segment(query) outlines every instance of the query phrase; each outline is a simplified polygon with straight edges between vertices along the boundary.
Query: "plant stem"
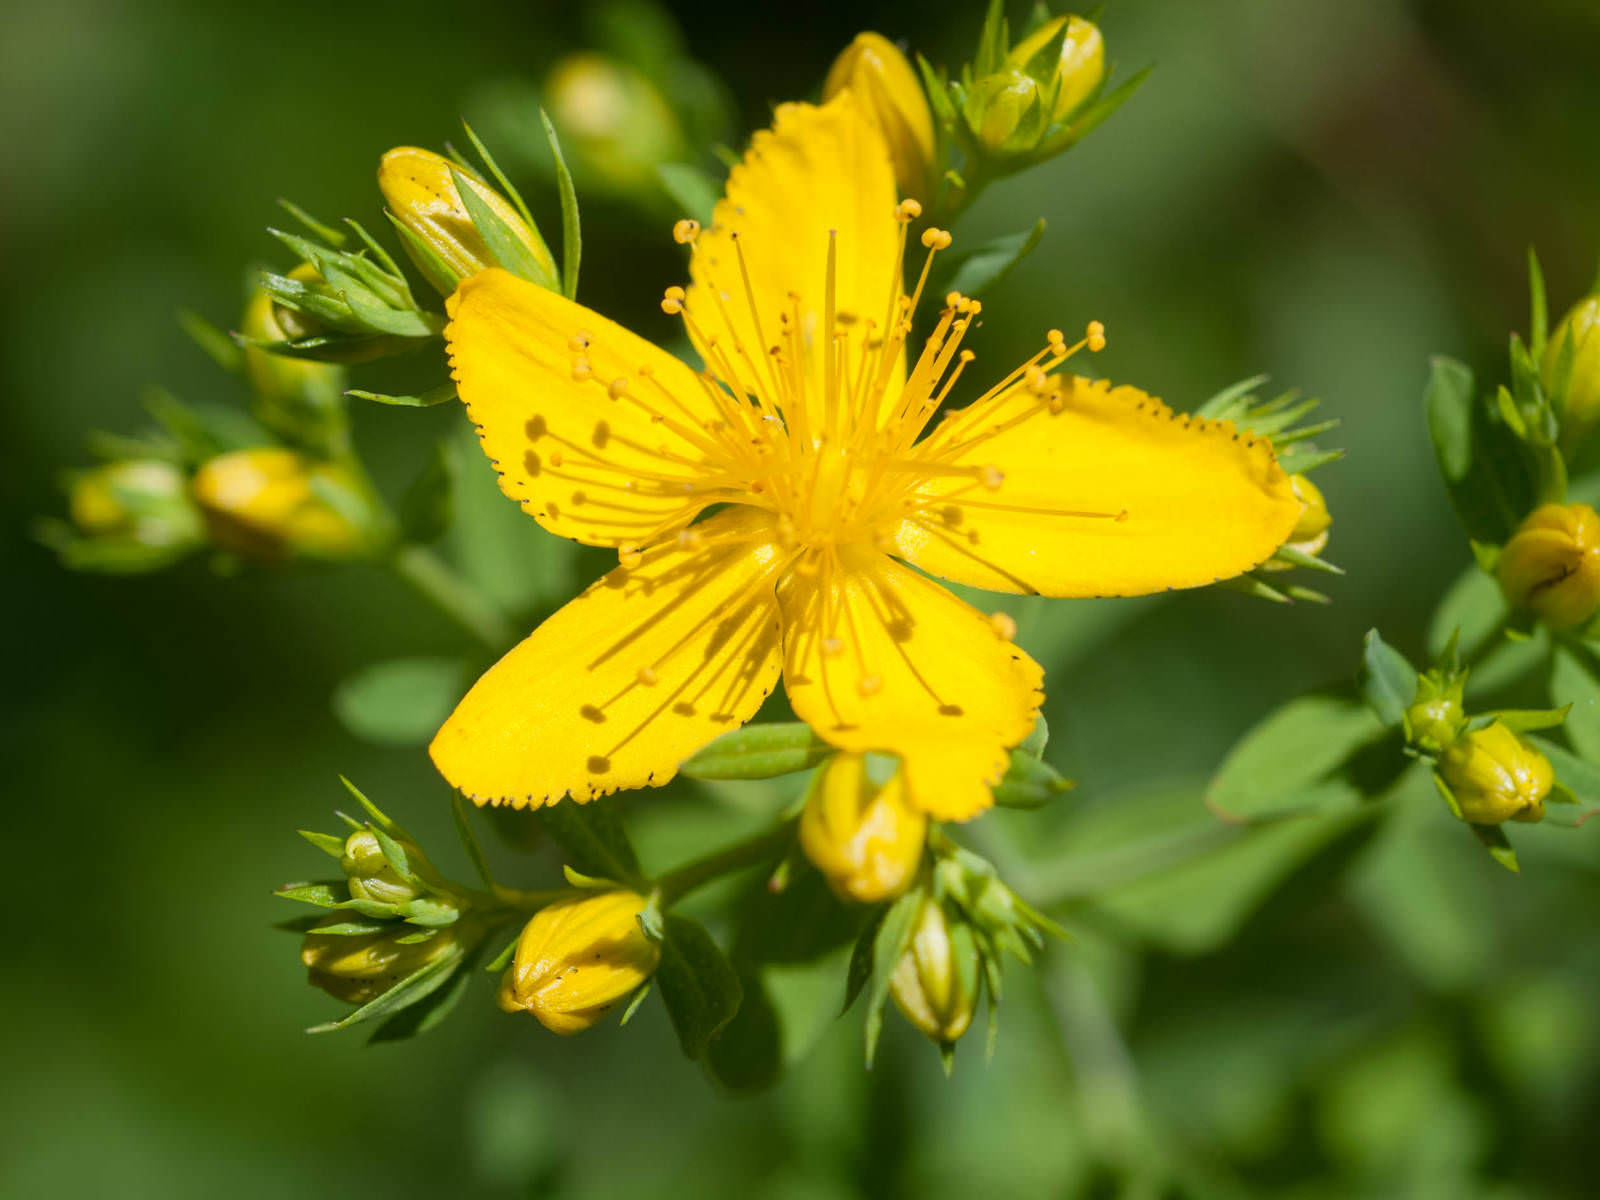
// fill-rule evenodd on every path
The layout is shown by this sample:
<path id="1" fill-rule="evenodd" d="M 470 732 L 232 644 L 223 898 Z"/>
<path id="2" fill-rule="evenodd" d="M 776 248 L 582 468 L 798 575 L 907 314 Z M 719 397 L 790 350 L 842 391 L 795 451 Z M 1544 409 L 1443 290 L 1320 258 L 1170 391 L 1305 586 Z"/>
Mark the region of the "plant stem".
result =
<path id="1" fill-rule="evenodd" d="M 677 868 L 660 877 L 656 882 L 663 906 L 671 904 L 702 885 L 739 869 L 767 860 L 787 848 L 793 839 L 795 822 L 790 819 L 775 828 L 753 836 Z"/>
<path id="2" fill-rule="evenodd" d="M 504 616 L 436 554 L 425 546 L 408 544 L 399 547 L 388 561 L 398 575 L 439 609 L 496 654 L 501 653 L 517 639 L 516 631 Z"/>

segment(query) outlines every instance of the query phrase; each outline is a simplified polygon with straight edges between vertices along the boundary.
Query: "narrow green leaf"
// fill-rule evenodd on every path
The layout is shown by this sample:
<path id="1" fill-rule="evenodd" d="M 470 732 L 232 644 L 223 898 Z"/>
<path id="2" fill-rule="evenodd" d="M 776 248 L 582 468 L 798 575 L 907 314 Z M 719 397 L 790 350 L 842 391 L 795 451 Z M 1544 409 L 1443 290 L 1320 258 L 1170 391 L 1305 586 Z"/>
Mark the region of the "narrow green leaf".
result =
<path id="1" fill-rule="evenodd" d="M 178 311 L 178 322 L 183 331 L 221 368 L 230 373 L 238 373 L 243 367 L 243 356 L 241 350 L 228 335 L 194 311 L 185 308 Z"/>
<path id="2" fill-rule="evenodd" d="M 1403 714 L 1416 697 L 1418 678 L 1416 670 L 1404 656 L 1386 643 L 1375 628 L 1366 633 L 1362 662 L 1358 670 L 1357 681 L 1364 698 L 1384 724 L 1392 728 L 1400 725 Z"/>
<path id="3" fill-rule="evenodd" d="M 312 216 L 302 208 L 285 198 L 279 197 L 276 203 L 292 216 L 307 230 L 314 236 L 319 238 L 334 250 L 343 248 L 346 238 L 341 231 L 322 222 Z"/>
<path id="4" fill-rule="evenodd" d="M 312 904 L 321 907 L 336 907 L 344 904 L 350 899 L 345 879 L 335 880 L 307 882 L 284 885 L 274 890 L 274 895 L 290 900 Z"/>
<path id="5" fill-rule="evenodd" d="M 388 1017 L 421 1001 L 448 982 L 463 959 L 463 950 L 458 946 L 451 946 L 378 997 L 339 1020 L 312 1027 L 306 1031 L 311 1034 L 329 1032 Z"/>
<path id="6" fill-rule="evenodd" d="M 872 961 L 865 1033 L 865 1061 L 869 1070 L 873 1063 L 884 1017 L 884 1007 L 888 1000 L 893 973 L 909 945 L 924 896 L 920 890 L 915 890 L 899 898 L 887 912 L 873 940 Z"/>
<path id="7" fill-rule="evenodd" d="M 303 829 L 297 831 L 302 837 L 325 853 L 336 859 L 342 858 L 344 854 L 344 839 L 328 834 Z"/>
<path id="8" fill-rule="evenodd" d="M 540 116 L 553 158 L 562 210 L 563 241 L 561 270 L 562 274 L 561 291 L 569 299 L 575 299 L 577 290 L 581 257 L 581 229 L 576 191 L 554 127 L 547 114 L 541 108 Z"/>
<path id="9" fill-rule="evenodd" d="M 484 201 L 460 170 L 452 168 L 451 175 L 457 191 L 469 216 L 493 258 L 498 265 L 523 279 L 550 290 L 557 290 L 557 281 L 551 277 L 530 248 L 518 237 L 516 232 Z"/>
<path id="10" fill-rule="evenodd" d="M 1542 359 L 1548 334 L 1548 314 L 1546 289 L 1541 267 L 1535 250 L 1531 245 L 1527 253 L 1530 293 L 1530 352 L 1534 359 Z"/>
<path id="11" fill-rule="evenodd" d="M 470 817 L 471 804 L 459 793 L 453 793 L 452 798 L 452 814 L 460 840 L 482 884 L 487 888 L 494 889 L 495 881 L 482 846 L 471 824 Z"/>
<path id="12" fill-rule="evenodd" d="M 712 938 L 699 923 L 675 914 L 665 916 L 665 935 L 655 979 L 685 1055 L 691 1059 L 701 1059 L 711 1039 L 731 1021 L 741 1005 L 742 987 L 737 973 Z"/>
<path id="13" fill-rule="evenodd" d="M 456 385 L 451 381 L 414 395 L 399 395 L 379 393 L 358 389 L 348 390 L 345 395 L 390 406 L 420 408 L 433 407 L 457 399 Z"/>
<path id="14" fill-rule="evenodd" d="M 457 1005 L 464 994 L 473 975 L 467 963 L 463 962 L 458 970 L 453 971 L 441 984 L 419 999 L 409 1003 L 378 1027 L 368 1040 L 368 1045 L 403 1040 L 428 1032 L 444 1020 Z"/>

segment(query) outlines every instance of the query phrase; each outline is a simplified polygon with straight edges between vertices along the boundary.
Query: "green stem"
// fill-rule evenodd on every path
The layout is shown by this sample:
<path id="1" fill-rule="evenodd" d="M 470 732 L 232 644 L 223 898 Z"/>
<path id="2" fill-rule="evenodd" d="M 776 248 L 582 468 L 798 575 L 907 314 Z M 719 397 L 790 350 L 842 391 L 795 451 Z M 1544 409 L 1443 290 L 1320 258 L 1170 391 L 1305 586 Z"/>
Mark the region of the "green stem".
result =
<path id="1" fill-rule="evenodd" d="M 517 633 L 507 619 L 429 548 L 420 545 L 408 544 L 399 546 L 388 561 L 398 575 L 445 614 L 498 655 L 516 641 Z"/>
<path id="2" fill-rule="evenodd" d="M 663 906 L 670 905 L 698 887 L 739 869 L 769 860 L 789 847 L 793 839 L 795 822 L 791 820 L 675 869 L 658 878 L 656 885 Z"/>

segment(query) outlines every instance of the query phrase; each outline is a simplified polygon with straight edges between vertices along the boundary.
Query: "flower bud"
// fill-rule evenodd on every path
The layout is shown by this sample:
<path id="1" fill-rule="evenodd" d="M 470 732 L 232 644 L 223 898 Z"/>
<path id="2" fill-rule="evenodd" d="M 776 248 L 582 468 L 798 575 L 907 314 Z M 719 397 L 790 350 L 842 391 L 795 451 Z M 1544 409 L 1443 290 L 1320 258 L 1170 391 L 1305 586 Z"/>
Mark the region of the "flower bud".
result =
<path id="1" fill-rule="evenodd" d="M 549 250 L 518 210 L 470 169 L 424 149 L 400 146 L 383 154 L 378 172 L 378 183 L 391 212 L 401 226 L 427 246 L 438 261 L 416 252 L 407 240 L 406 248 L 417 268 L 442 295 L 452 294 L 459 281 L 498 264 L 460 197 L 451 171 L 459 173 L 476 195 L 528 250 L 537 264 L 553 280 L 558 274 Z"/>
<path id="2" fill-rule="evenodd" d="M 1040 100 L 1038 84 L 1033 78 L 1019 71 L 1011 70 L 992 75 L 978 81 L 971 90 L 964 111 L 968 126 L 979 143 L 991 153 L 1022 152 L 1032 148 L 1044 126 L 1038 121 Z"/>
<path id="3" fill-rule="evenodd" d="M 539 911 L 524 928 L 518 940 L 513 963 L 504 976 L 497 999 L 505 1012 L 527 1010 L 554 1034 L 571 1035 L 594 1025 L 606 1012 L 650 977 L 660 960 L 660 946 L 646 938 L 636 918 L 646 905 L 645 897 L 620 889 L 601 892 L 578 892 Z"/>
<path id="4" fill-rule="evenodd" d="M 1545 504 L 1529 515 L 1502 550 L 1496 571 L 1502 590 L 1511 608 L 1529 612 L 1553 628 L 1568 629 L 1587 621 L 1600 607 L 1600 516 L 1586 504 Z"/>
<path id="5" fill-rule="evenodd" d="M 1453 794 L 1463 819 L 1474 824 L 1492 825 L 1508 820 L 1537 823 L 1544 816 L 1544 802 L 1554 783 L 1554 771 L 1548 759 L 1498 720 L 1485 728 L 1460 737 L 1450 745 L 1439 762 L 1439 773 Z"/>
<path id="6" fill-rule="evenodd" d="M 888 146 L 901 196 L 926 197 L 936 150 L 933 117 L 917 73 L 898 48 L 883 35 L 867 32 L 859 34 L 832 64 L 823 87 L 824 102 L 848 88 L 880 129 Z"/>
<path id="7" fill-rule="evenodd" d="M 908 888 L 922 859 L 927 827 L 927 818 L 907 805 L 902 771 L 878 788 L 866 775 L 866 761 L 862 755 L 840 753 L 832 757 L 816 775 L 800 821 L 799 840 L 804 853 L 842 899 L 871 904 L 898 895 Z"/>
<path id="8" fill-rule="evenodd" d="M 657 165 L 676 160 L 685 153 L 683 137 L 675 113 L 649 79 L 626 64 L 596 53 L 582 52 L 566 56 L 552 68 L 544 83 L 544 99 L 552 120 L 562 134 L 564 148 L 578 159 L 588 178 L 622 191 L 655 186 Z"/>
<path id="9" fill-rule="evenodd" d="M 423 932 L 415 926 L 401 923 L 374 933 L 353 935 L 320 933 L 314 928 L 304 938 L 301 955 L 310 983 L 347 1004 L 362 1005 L 374 1000 L 410 974 L 476 936 L 476 923 L 469 918 L 441 928 L 426 940 L 406 943 L 399 940 Z M 350 919 L 348 914 L 339 913 L 326 918 L 322 925 L 340 924 Z"/>
<path id="10" fill-rule="evenodd" d="M 291 554 L 334 559 L 358 557 L 374 548 L 376 520 L 367 491 L 349 470 L 335 463 L 319 462 L 285 448 L 258 448 L 231 452 L 207 461 L 196 474 L 192 487 L 216 543 L 245 557 L 269 562 Z"/>
<path id="11" fill-rule="evenodd" d="M 1571 353 L 1570 374 L 1564 399 L 1562 423 L 1563 441 L 1569 445 L 1576 443 L 1600 422 L 1600 294 L 1588 296 L 1572 308 L 1557 325 L 1548 340 L 1541 367 L 1542 382 L 1547 392 L 1552 392 L 1557 384 L 1557 368 L 1564 353 Z M 1570 340 L 1571 351 L 1564 351 L 1563 347 Z"/>
<path id="12" fill-rule="evenodd" d="M 977 952 L 970 930 L 960 925 L 952 929 L 940 904 L 931 898 L 923 902 L 909 946 L 896 967 L 891 979 L 891 991 L 897 1006 L 909 1022 L 934 1041 L 947 1046 L 960 1038 L 970 1025 L 977 999 Z"/>
<path id="13" fill-rule="evenodd" d="M 1446 695 L 1437 695 L 1428 699 L 1419 699 L 1405 710 L 1403 720 L 1409 742 L 1420 749 L 1435 754 L 1442 752 L 1456 741 L 1466 720 L 1459 698 Z"/>
<path id="14" fill-rule="evenodd" d="M 187 476 L 177 467 L 163 460 L 138 460 L 113 462 L 82 473 L 73 480 L 69 497 L 69 513 L 78 530 L 88 536 L 127 538 L 142 545 L 162 549 L 181 547 L 200 540 L 202 530 L 199 516 L 190 497 Z"/>
<path id="15" fill-rule="evenodd" d="M 349 834 L 339 864 L 347 878 L 348 887 L 353 897 L 387 904 L 402 905 L 417 897 L 419 893 L 415 887 L 400 877 L 389 862 L 376 836 L 369 830 L 359 830 Z M 419 847 L 405 839 L 395 839 L 405 853 L 412 874 L 421 875 L 426 862 Z"/>
<path id="16" fill-rule="evenodd" d="M 1098 88 L 1104 76 L 1104 53 L 1103 38 L 1097 26 L 1077 16 L 1063 16 L 1050 19 L 1012 48 L 1007 59 L 1008 65 L 1020 71 L 1029 71 L 1030 62 L 1066 27 L 1059 58 L 1052 66 L 1059 85 L 1046 124 L 1051 124 L 1067 116 Z M 1050 77 L 1040 72 L 1036 66 L 1032 73 L 1048 95 Z"/>
<path id="17" fill-rule="evenodd" d="M 341 437 L 344 429 L 343 393 L 345 375 L 339 366 L 277 354 L 253 344 L 243 347 L 246 373 L 255 396 L 255 413 L 269 428 L 291 437 L 332 433 Z M 274 304 L 272 297 L 263 288 L 256 288 L 241 317 L 240 332 L 253 342 L 279 343 L 316 333 L 305 317 Z M 306 283 L 321 278 L 310 264 L 302 264 L 291 272 L 289 278 Z"/>

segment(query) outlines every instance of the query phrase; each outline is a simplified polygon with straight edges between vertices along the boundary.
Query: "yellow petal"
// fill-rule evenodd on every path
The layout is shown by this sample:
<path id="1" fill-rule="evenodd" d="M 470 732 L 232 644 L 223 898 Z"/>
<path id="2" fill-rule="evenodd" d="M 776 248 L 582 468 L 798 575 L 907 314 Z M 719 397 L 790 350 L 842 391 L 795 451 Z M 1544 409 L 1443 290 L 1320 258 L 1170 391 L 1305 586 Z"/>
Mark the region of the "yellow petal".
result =
<path id="1" fill-rule="evenodd" d="M 871 549 L 844 548 L 832 570 L 792 571 L 778 589 L 783 618 L 785 687 L 794 711 L 827 741 L 845 751 L 893 753 L 901 758 L 910 805 L 941 820 L 966 820 L 991 805 L 990 789 L 1007 770 L 1008 752 L 1032 730 L 1041 699 L 1042 669 L 989 621 L 941 586 Z"/>
<path id="2" fill-rule="evenodd" d="M 477 803 L 537 807 L 569 796 L 580 803 L 617 790 L 666 784 L 684 758 L 753 715 L 780 675 L 778 625 L 773 583 L 778 561 L 766 519 L 750 510 L 732 509 L 696 525 L 685 537 L 700 544 L 686 548 L 672 542 L 643 553 L 637 566 L 615 569 L 541 625 L 479 680 L 434 739 L 429 751 L 444 778 Z"/>
<path id="3" fill-rule="evenodd" d="M 715 370 L 725 363 L 754 389 L 767 369 L 768 350 L 780 341 L 781 321 L 799 309 L 799 327 L 813 353 L 808 359 L 809 378 L 821 380 L 819 347 L 824 339 L 827 267 L 830 237 L 836 237 L 834 298 L 839 325 L 854 325 L 869 318 L 882 330 L 898 283 L 896 267 L 899 230 L 893 169 L 883 137 L 848 90 L 822 106 L 798 103 L 779 105 L 773 128 L 756 133 L 742 162 L 731 170 L 724 198 L 715 207 L 712 225 L 700 233 L 693 247 L 688 307 L 697 348 Z M 741 250 L 750 276 L 747 290 L 739 259 Z M 715 339 L 718 348 L 709 352 L 701 335 Z"/>
<path id="4" fill-rule="evenodd" d="M 645 541 L 655 531 L 687 522 L 710 501 L 699 490 L 706 478 L 706 425 L 716 414 L 701 376 L 680 361 L 595 312 L 500 270 L 489 270 L 464 281 L 447 305 L 452 320 L 446 332 L 454 378 L 504 491 L 553 532 L 591 545 L 616 546 Z"/>
<path id="5" fill-rule="evenodd" d="M 1265 440 L 1236 432 L 1232 424 L 1181 416 L 1138 389 L 1071 376 L 1047 381 L 1061 393 L 1054 402 L 1021 383 L 978 410 L 958 412 L 917 449 L 920 456 L 945 468 L 965 468 L 969 474 L 936 476 L 917 489 L 922 510 L 900 524 L 894 536 L 898 552 L 907 560 L 946 579 L 997 591 L 1069 597 L 1126 596 L 1204 585 L 1243 573 L 1270 557 L 1292 532 L 1302 507 Z"/>

